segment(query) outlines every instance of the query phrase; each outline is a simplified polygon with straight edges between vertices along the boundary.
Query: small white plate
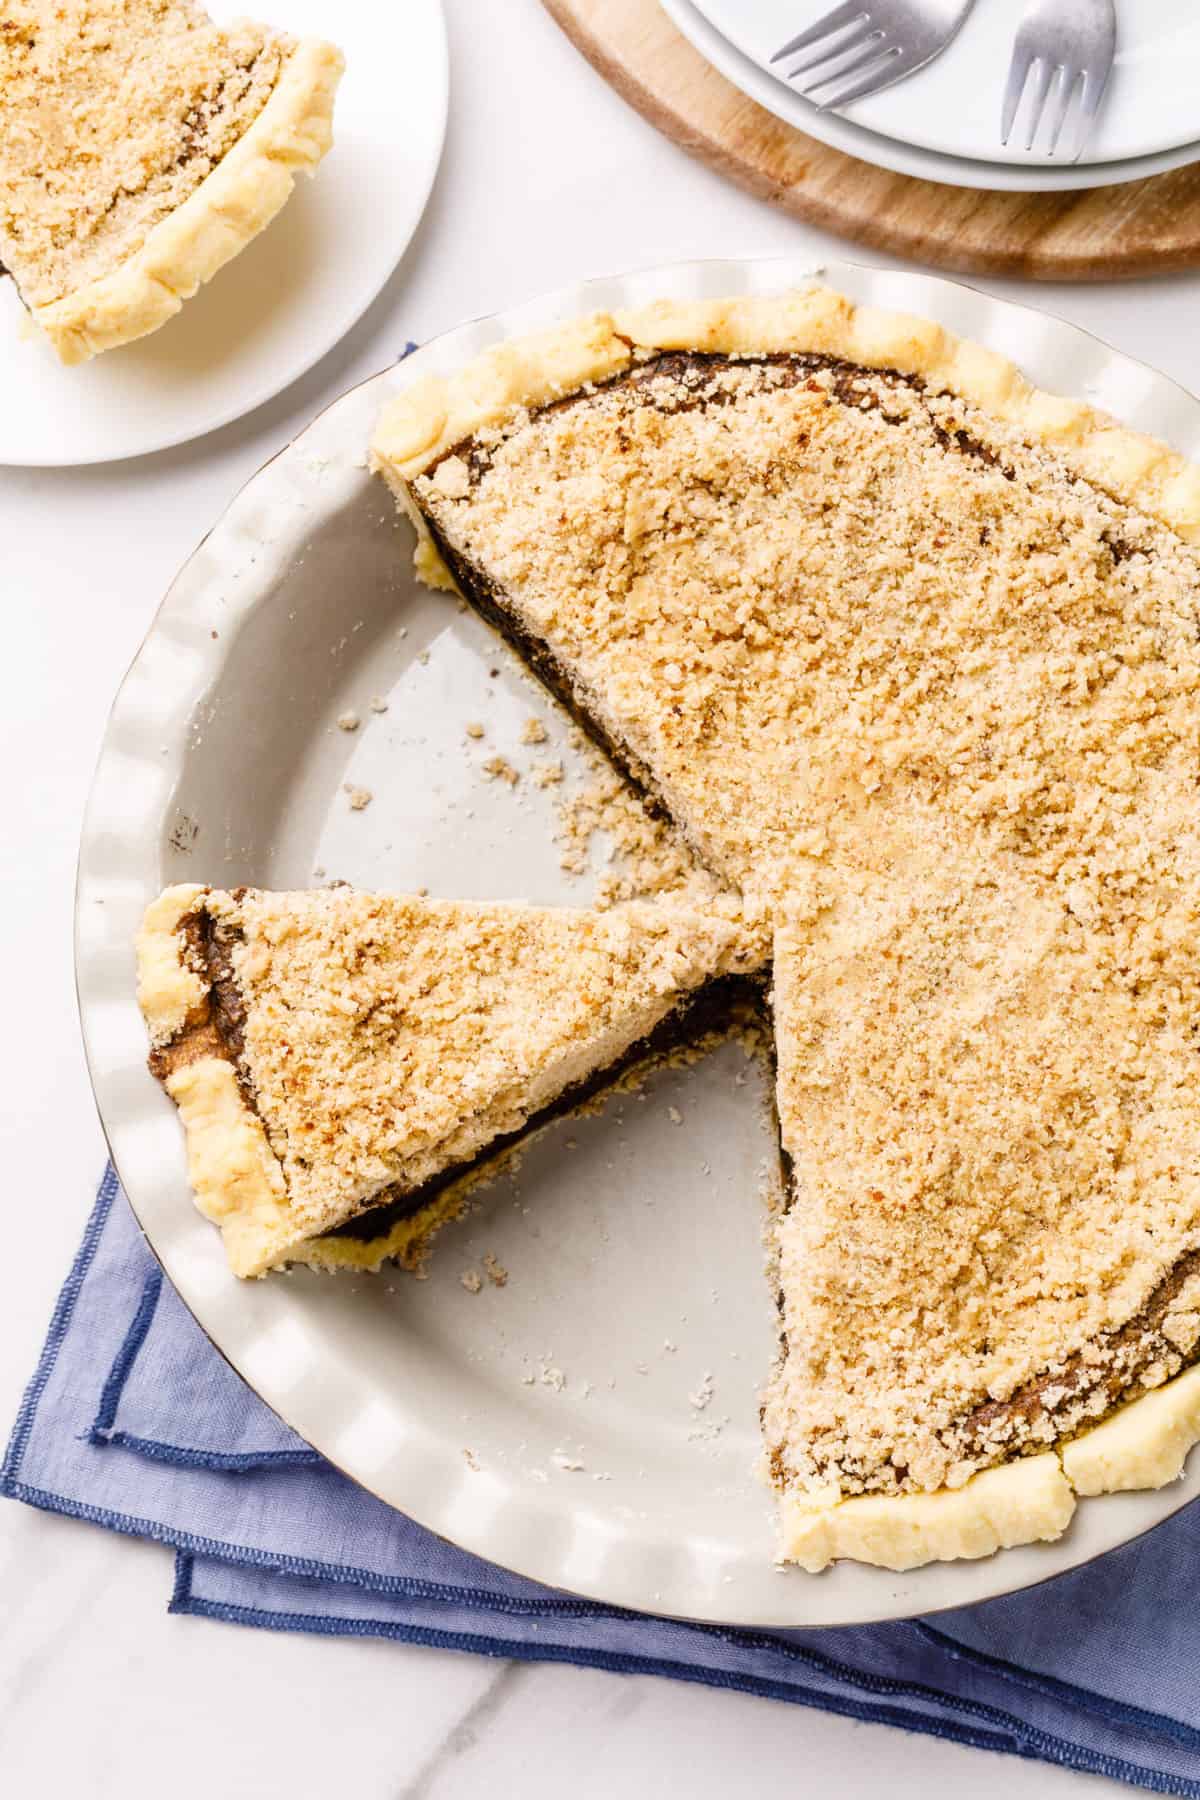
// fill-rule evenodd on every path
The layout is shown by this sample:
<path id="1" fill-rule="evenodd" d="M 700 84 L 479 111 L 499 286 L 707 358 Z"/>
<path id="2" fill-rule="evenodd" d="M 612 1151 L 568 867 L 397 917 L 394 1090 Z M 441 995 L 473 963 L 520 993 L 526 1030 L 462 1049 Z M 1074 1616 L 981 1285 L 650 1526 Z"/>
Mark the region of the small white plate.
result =
<path id="1" fill-rule="evenodd" d="M 427 1278 L 291 1275 L 240 1284 L 228 1274 L 217 1233 L 191 1203 L 177 1114 L 146 1070 L 146 1036 L 134 993 L 133 939 L 145 902 L 170 880 L 308 885 L 319 870 L 364 886 L 564 903 L 588 898 L 560 873 L 551 795 L 531 781 L 521 725 L 534 712 L 549 724 L 555 755 L 571 756 L 563 718 L 474 613 L 413 583 L 410 529 L 365 465 L 364 446 L 385 397 L 422 376 L 455 367 L 488 345 L 578 313 L 661 298 L 778 291 L 816 274 L 859 301 L 926 315 L 1017 360 L 1037 382 L 1085 398 L 1200 458 L 1200 401 L 1067 324 L 933 278 L 833 264 L 818 271 L 798 257 L 675 265 L 583 284 L 450 332 L 341 399 L 251 481 L 180 572 L 114 704 L 87 812 L 80 849 L 76 947 L 81 1019 L 98 1104 L 119 1172 L 149 1241 L 186 1303 L 233 1366 L 290 1425 L 362 1485 L 451 1541 L 549 1585 L 617 1605 L 702 1620 L 773 1627 L 862 1622 L 968 1604 L 1042 1580 L 1129 1540 L 1200 1494 L 1200 1459 L 1171 1487 L 1083 1502 L 1061 1541 L 898 1575 L 846 1561 L 817 1578 L 773 1567 L 772 1505 L 753 1469 L 759 1449 L 757 1397 L 772 1360 L 775 1322 L 762 1266 L 763 1175 L 777 1160 L 759 1069 L 732 1045 L 582 1119 L 560 1121 L 438 1241 Z M 469 1294 L 459 1278 L 492 1251 L 509 1272 L 507 1286 Z M 480 762 L 497 751 L 528 773 L 514 788 L 481 779 Z M 373 793 L 366 811 L 349 810 L 345 783 Z M 364 722 L 352 733 L 335 724 L 350 709 Z M 464 729 L 476 719 L 487 729 L 481 746 Z"/>
<path id="2" fill-rule="evenodd" d="M 863 161 L 910 177 L 974 189 L 1027 192 L 1080 190 L 1138 180 L 1185 165 L 1200 158 L 1200 141 L 1190 141 L 1170 150 L 1115 163 L 1039 164 L 1030 158 L 1011 163 L 949 156 L 873 130 L 865 106 L 852 109 L 853 116 L 821 111 L 741 51 L 691 0 L 659 0 L 659 4 L 694 47 L 737 88 L 774 114 L 814 138 Z M 995 157 L 1000 147 L 995 143 L 986 155 Z"/>
<path id="3" fill-rule="evenodd" d="M 156 334 L 66 369 L 24 311 L 11 279 L 0 283 L 0 464 L 60 466 L 102 462 L 148 453 L 193 439 L 255 409 L 305 372 L 343 337 L 380 291 L 418 226 L 440 160 L 448 100 L 447 47 L 441 0 L 406 0 L 406 4 L 329 6 L 324 0 L 278 0 L 265 11 L 275 23 L 299 35 L 329 36 L 346 52 L 346 67 L 334 111 L 334 145 L 312 180 L 301 178 L 279 217 Z M 212 12 L 224 17 L 241 9 L 224 0 Z"/>

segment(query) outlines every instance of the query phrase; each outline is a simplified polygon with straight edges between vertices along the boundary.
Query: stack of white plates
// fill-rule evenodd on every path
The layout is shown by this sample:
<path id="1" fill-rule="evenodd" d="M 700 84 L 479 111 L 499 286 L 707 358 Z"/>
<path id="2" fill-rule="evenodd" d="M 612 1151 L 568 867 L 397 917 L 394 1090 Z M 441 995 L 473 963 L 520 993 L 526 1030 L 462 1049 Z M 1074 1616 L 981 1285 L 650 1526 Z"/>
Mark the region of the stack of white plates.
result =
<path id="1" fill-rule="evenodd" d="M 863 160 L 905 174 L 959 186 L 1029 191 L 1086 188 L 1134 180 L 1200 159 L 1200 9 L 1195 0 L 1118 0 L 1119 47 L 1100 121 L 1081 158 L 1076 162 L 1053 161 L 998 139 L 1001 101 L 1019 8 L 978 4 L 943 55 L 908 79 L 836 113 L 822 112 L 788 85 L 769 61 L 777 48 L 829 11 L 833 0 L 659 0 L 669 17 L 706 59 L 746 94 L 807 134 Z"/>

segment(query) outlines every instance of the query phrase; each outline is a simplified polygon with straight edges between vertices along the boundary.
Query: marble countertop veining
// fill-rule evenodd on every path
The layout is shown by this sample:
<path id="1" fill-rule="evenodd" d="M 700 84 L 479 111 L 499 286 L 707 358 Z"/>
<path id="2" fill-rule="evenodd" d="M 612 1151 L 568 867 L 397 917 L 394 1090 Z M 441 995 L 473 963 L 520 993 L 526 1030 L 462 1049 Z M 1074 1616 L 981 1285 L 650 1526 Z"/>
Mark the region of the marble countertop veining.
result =
<path id="1" fill-rule="evenodd" d="M 0 677 L 7 820 L 4 907 L 9 1018 L 0 1131 L 6 1182 L 6 1253 L 0 1273 L 0 1419 L 7 1431 L 89 1207 L 104 1154 L 78 1040 L 71 963 L 72 890 L 78 826 L 110 698 L 176 568 L 248 475 L 332 398 L 393 359 L 405 341 L 575 279 L 661 260 L 811 247 L 815 259 L 847 250 L 731 187 L 666 142 L 623 105 L 582 62 L 533 0 L 448 0 L 453 89 L 446 156 L 424 225 L 383 295 L 338 349 L 270 405 L 200 442 L 135 462 L 74 470 L 0 470 L 0 525 L 8 650 Z M 267 1634 L 166 1613 L 172 1571 L 167 1551 L 10 1504 L 0 1507 L 0 1761 L 7 1792 L 140 1800 L 168 1784 L 178 1798 L 354 1793 L 356 1800 L 451 1800 L 486 1790 L 538 1796 L 690 1789 L 702 1795 L 744 1791 L 749 1769 L 761 1792 L 888 1794 L 899 1800 L 962 1785 L 984 1800 L 1082 1792 L 1092 1778 L 733 1693 L 552 1665 L 523 1665 L 387 1643 Z M 1074 288 L 991 284 L 1068 317 L 1194 387 L 1200 385 L 1199 277 Z"/>

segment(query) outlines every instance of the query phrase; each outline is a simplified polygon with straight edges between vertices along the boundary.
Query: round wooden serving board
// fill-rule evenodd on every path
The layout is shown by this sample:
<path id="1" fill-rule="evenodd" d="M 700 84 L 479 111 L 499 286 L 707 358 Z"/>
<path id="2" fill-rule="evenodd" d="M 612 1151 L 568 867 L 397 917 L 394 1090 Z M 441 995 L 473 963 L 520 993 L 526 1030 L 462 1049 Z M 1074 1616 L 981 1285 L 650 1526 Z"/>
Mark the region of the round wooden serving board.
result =
<path id="1" fill-rule="evenodd" d="M 860 161 L 810 138 L 745 96 L 684 39 L 654 0 L 543 0 L 549 12 L 582 53 L 617 92 L 666 135 L 719 170 L 813 225 L 881 250 L 946 269 L 1048 280 L 1104 280 L 1200 265 L 1200 163 L 1139 181 L 1085 191 L 1029 194 L 972 190 L 901 176 Z"/>

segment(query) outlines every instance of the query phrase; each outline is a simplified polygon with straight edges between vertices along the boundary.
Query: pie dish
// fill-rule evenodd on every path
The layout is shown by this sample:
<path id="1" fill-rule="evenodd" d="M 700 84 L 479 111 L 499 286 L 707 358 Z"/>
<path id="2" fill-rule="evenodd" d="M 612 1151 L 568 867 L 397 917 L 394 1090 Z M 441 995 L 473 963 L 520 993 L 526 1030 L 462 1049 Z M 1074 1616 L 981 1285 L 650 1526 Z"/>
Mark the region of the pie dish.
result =
<path id="1" fill-rule="evenodd" d="M 456 1211 L 484 1161 L 697 1029 L 696 993 L 714 978 L 726 989 L 744 955 L 740 933 L 727 919 L 635 902 L 605 912 L 380 896 L 343 888 L 283 895 L 178 885 L 150 905 L 139 938 L 139 997 L 154 1046 L 151 1066 L 178 1107 L 187 1134 L 191 1180 L 200 1209 L 220 1225 L 233 1272 L 250 1277 L 290 1260 L 322 1267 L 378 1267 L 387 1258 L 414 1265 L 432 1231 Z M 710 1023 L 723 1008 L 710 990 L 704 998 Z"/>
<path id="2" fill-rule="evenodd" d="M 1195 1174 L 1197 832 L 1200 472 L 1162 445 L 1079 404 L 1036 391 L 1011 363 L 920 318 L 881 312 L 817 287 L 784 294 L 656 304 L 572 320 L 411 385 L 382 414 L 372 455 L 419 531 L 418 567 L 501 627 L 715 873 L 772 916 L 780 1126 L 792 1191 L 776 1235 L 784 1349 L 763 1410 L 770 1469 L 782 1502 L 785 1553 L 811 1570 L 846 1554 L 896 1569 L 1059 1536 L 1082 1494 L 1171 1480 L 1200 1430 L 1200 1191 Z"/>
<path id="3" fill-rule="evenodd" d="M 170 1280 L 209 1336 L 253 1389 L 307 1441 L 391 1507 L 465 1548 L 548 1586 L 638 1611 L 761 1629 L 862 1623 L 972 1605 L 1086 1564 L 1172 1516 L 1200 1494 L 1195 1453 L 1176 1482 L 1081 1502 L 1060 1538 L 898 1573 L 843 1556 L 818 1578 L 777 1568 L 778 1508 L 760 1474 L 759 1404 L 779 1336 L 762 1258 L 763 1176 L 773 1179 L 779 1156 L 765 1116 L 768 1071 L 735 1043 L 651 1075 L 641 1088 L 546 1128 L 478 1206 L 446 1225 L 419 1281 L 395 1274 L 330 1276 L 307 1269 L 248 1283 L 231 1279 L 219 1232 L 192 1205 L 177 1110 L 146 1070 L 147 1032 L 135 992 L 133 945 L 146 905 L 167 885 L 198 880 L 292 892 L 337 875 L 364 890 L 591 906 L 607 869 L 601 842 L 584 875 L 564 875 L 555 838 L 558 796 L 591 778 L 567 720 L 473 608 L 414 579 L 411 527 L 389 513 L 363 452 L 388 401 L 431 376 L 447 378 L 491 349 L 583 315 L 639 310 L 659 297 L 762 296 L 821 282 L 863 306 L 923 317 L 1017 365 L 1036 387 L 1078 397 L 1200 463 L 1200 402 L 1161 373 L 1054 317 L 938 278 L 792 256 L 667 264 L 569 286 L 433 336 L 401 364 L 345 394 L 249 481 L 182 569 L 115 699 L 81 833 L 75 957 L 83 1036 L 100 1114 L 125 1193 Z M 465 1293 L 459 1275 L 491 1251 L 510 1274 L 506 1287 Z M 525 773 L 515 789 L 479 777 L 478 766 L 496 748 Z M 567 788 L 538 789 L 531 768 L 547 752 L 564 760 Z M 541 712 L 552 738 L 541 750 L 519 747 L 530 709 Z M 715 1396 L 697 1420 L 688 1399 L 704 1370 L 715 1374 Z M 373 790 L 365 812 L 347 812 L 346 781 Z M 545 1358 L 568 1378 L 562 1391 L 538 1379 Z M 488 721 L 487 752 L 465 735 L 477 719 Z M 357 733 L 335 728 L 348 707 L 363 715 Z M 554 1457 L 563 1448 L 587 1467 L 565 1473 Z"/>
<path id="4" fill-rule="evenodd" d="M 298 172 L 311 174 L 330 145 L 334 96 L 343 67 L 340 52 L 321 40 L 301 40 L 243 21 L 223 29 L 212 24 L 194 0 L 74 0 L 51 9 L 40 0 L 15 0 L 0 40 L 0 262 L 13 276 L 26 306 L 65 363 L 74 364 L 154 331 L 268 224 L 288 199 Z"/>

